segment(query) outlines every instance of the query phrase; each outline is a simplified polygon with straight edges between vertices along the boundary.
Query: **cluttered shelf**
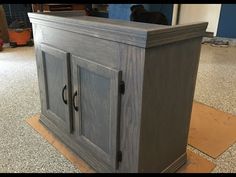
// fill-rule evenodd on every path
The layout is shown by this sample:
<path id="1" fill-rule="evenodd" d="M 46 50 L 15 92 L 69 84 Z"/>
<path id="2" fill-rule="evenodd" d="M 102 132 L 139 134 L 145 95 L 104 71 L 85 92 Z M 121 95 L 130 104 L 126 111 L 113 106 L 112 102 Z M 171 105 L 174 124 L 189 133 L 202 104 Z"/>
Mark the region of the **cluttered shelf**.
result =
<path id="1" fill-rule="evenodd" d="M 32 4 L 33 13 L 34 12 L 42 12 L 59 11 L 66 11 L 81 10 L 85 10 L 86 14 L 90 16 L 92 16 L 108 18 L 108 4 Z"/>
<path id="2" fill-rule="evenodd" d="M 22 45 L 32 45 L 32 26 L 27 15 L 28 12 L 38 12 L 73 11 L 84 11 L 86 15 L 91 16 L 101 17 L 108 18 L 108 4 L 4 4 L 0 6 L 0 39 L 6 43 L 10 43 L 10 47 L 16 47 Z"/>
<path id="3" fill-rule="evenodd" d="M 86 4 L 32 4 L 32 6 L 33 12 L 37 12 L 52 11 L 63 11 L 80 10 L 85 10 L 86 8 Z"/>

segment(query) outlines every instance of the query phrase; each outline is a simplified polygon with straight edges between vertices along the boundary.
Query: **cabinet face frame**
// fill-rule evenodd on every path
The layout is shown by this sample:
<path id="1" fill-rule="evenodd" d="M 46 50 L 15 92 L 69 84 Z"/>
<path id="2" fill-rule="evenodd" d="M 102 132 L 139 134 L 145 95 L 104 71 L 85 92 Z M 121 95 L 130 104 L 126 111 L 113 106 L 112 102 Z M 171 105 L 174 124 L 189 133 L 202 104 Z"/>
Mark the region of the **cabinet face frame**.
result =
<path id="1" fill-rule="evenodd" d="M 56 48 L 44 43 L 40 43 L 40 55 L 42 62 L 42 70 L 43 75 L 42 80 L 43 78 L 43 83 L 44 91 L 42 92 L 43 102 L 42 108 L 43 114 L 45 114 L 57 127 L 61 129 L 65 132 L 70 133 L 72 130 L 72 126 L 71 105 L 71 93 L 70 78 L 70 74 L 69 61 L 70 57 L 69 53 L 66 52 Z M 53 96 L 58 96 L 62 99 L 63 99 L 62 97 L 66 98 L 67 102 L 67 104 L 65 104 L 62 100 L 61 105 L 61 107 L 65 107 L 65 117 L 63 118 L 58 115 L 55 111 L 50 110 L 49 104 L 48 83 L 47 77 L 47 73 L 46 69 L 47 69 L 46 63 L 47 57 L 46 59 L 46 54 L 49 54 L 54 57 L 59 61 L 56 62 L 62 62 L 63 67 L 61 72 L 63 72 L 63 78 L 61 78 L 63 83 L 63 85 L 61 85 L 61 94 L 59 95 L 55 95 Z M 61 104 L 59 103 L 54 103 L 57 104 Z M 57 69 L 56 67 L 55 70 Z M 65 88 L 63 87 L 66 86 Z"/>
<path id="2" fill-rule="evenodd" d="M 103 163 L 114 171 L 118 168 L 117 155 L 118 150 L 119 146 L 119 115 L 120 101 L 119 84 L 121 80 L 121 71 L 111 68 L 102 65 L 77 56 L 72 55 L 71 60 L 72 68 L 72 73 L 73 93 L 78 92 L 74 103 L 78 105 L 78 112 L 73 109 L 74 121 L 74 125 L 73 127 L 76 141 L 82 146 L 83 146 L 86 151 L 90 153 Z M 98 146 L 88 139 L 82 134 L 82 120 L 83 116 L 81 113 L 81 105 L 83 104 L 83 100 L 81 100 L 81 91 L 80 93 L 81 85 L 81 69 L 83 69 L 94 75 L 98 75 L 106 78 L 109 82 L 109 90 L 110 88 L 109 99 L 110 104 L 109 107 L 109 141 L 108 139 L 109 145 L 109 150 L 110 151 L 106 152 Z M 99 119 L 99 115 L 97 118 Z"/>

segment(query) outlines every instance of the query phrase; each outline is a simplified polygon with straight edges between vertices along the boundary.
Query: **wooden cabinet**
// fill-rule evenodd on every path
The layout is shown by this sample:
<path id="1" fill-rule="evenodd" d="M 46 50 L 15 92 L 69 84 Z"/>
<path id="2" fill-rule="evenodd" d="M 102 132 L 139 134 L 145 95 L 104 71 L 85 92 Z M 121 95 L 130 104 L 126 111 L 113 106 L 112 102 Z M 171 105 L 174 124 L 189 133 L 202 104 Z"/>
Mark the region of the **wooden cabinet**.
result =
<path id="1" fill-rule="evenodd" d="M 186 151 L 191 112 L 202 38 L 208 23 L 201 23 L 173 26 L 166 26 L 83 16 L 78 13 L 62 13 L 29 13 L 30 20 L 33 24 L 33 28 L 41 105 L 41 114 L 40 121 L 69 147 L 89 164 L 98 172 L 174 172 L 187 161 Z"/>

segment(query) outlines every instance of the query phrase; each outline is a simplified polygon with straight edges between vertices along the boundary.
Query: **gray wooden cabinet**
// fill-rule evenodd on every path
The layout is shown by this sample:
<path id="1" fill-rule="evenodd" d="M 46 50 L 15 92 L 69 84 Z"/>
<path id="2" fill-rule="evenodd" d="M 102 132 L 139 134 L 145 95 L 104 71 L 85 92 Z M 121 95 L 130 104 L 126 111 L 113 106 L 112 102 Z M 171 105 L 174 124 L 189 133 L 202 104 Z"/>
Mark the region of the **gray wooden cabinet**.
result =
<path id="1" fill-rule="evenodd" d="M 69 101 L 70 93 L 70 85 L 69 87 L 70 81 L 69 74 L 70 70 L 69 65 L 69 53 L 63 51 L 50 46 L 48 45 L 42 44 L 40 45 L 41 51 L 41 56 L 40 54 L 42 64 L 41 68 L 43 75 L 42 80 L 43 78 L 42 86 L 43 84 L 43 90 L 41 98 L 43 102 L 42 107 L 42 113 L 46 116 L 57 126 L 63 131 L 67 131 L 70 132 L 72 124 L 71 119 L 70 99 Z"/>
<path id="2" fill-rule="evenodd" d="M 208 23 L 201 23 L 173 26 L 166 26 L 123 21 L 84 16 L 75 12 L 62 12 L 60 13 L 28 13 L 33 27 L 41 106 L 41 112 L 40 121 L 57 136 L 72 150 L 82 158 L 98 172 L 174 172 L 186 162 L 186 154 L 187 140 L 195 85 L 202 39 Z"/>

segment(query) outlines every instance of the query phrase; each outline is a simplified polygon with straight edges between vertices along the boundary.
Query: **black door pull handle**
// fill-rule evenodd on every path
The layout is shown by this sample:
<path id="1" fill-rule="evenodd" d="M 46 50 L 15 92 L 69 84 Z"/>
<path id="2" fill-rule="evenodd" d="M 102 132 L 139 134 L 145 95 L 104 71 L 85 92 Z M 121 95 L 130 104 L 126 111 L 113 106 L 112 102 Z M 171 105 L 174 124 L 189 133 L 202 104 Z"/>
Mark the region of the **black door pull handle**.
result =
<path id="1" fill-rule="evenodd" d="M 76 91 L 73 96 L 73 101 L 72 99 L 73 103 L 73 106 L 76 111 L 78 111 L 78 106 L 75 106 L 75 98 L 77 95 L 77 91 Z"/>
<path id="2" fill-rule="evenodd" d="M 64 103 L 67 104 L 67 100 L 65 100 L 64 95 L 65 90 L 67 87 L 65 84 L 62 90 L 62 98 Z"/>

